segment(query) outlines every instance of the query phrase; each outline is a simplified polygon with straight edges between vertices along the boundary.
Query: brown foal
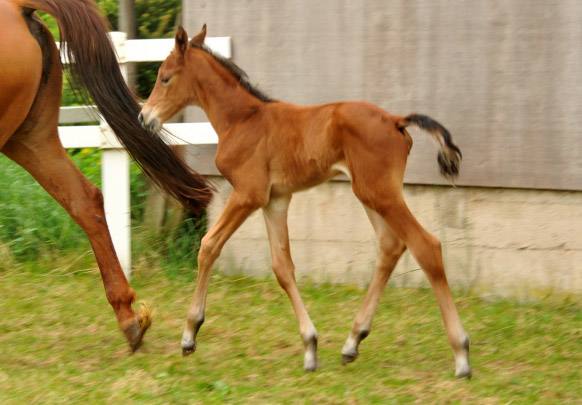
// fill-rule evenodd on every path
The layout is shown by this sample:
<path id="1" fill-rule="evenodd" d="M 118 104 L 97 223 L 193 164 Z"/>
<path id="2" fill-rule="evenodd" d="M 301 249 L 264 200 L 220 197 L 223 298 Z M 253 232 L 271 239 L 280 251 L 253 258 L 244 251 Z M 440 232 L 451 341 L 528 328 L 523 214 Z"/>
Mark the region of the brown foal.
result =
<path id="1" fill-rule="evenodd" d="M 368 335 L 378 302 L 391 273 L 400 256 L 408 248 L 424 270 L 436 295 L 456 362 L 456 376 L 471 377 L 471 370 L 468 359 L 469 340 L 458 315 L 446 278 L 439 241 L 420 226 L 405 204 L 402 193 L 403 178 L 408 154 L 413 142 L 405 128 L 409 125 L 417 126 L 431 134 L 440 146 L 439 161 L 442 174 L 451 178 L 457 175 L 461 154 L 447 130 L 435 121 L 423 115 L 395 116 L 374 105 L 363 102 L 344 102 L 305 107 L 271 100 L 251 85 L 245 73 L 231 62 L 211 52 L 204 44 L 206 26 L 190 41 L 182 28 L 177 32 L 174 50 L 161 66 L 155 87 L 139 117 L 143 125 L 155 131 L 161 129 L 160 125 L 189 104 L 203 108 L 219 137 L 216 166 L 233 187 L 233 191 L 217 221 L 203 238 L 198 258 L 199 274 L 182 341 L 183 354 L 187 355 L 195 351 L 197 333 L 204 320 L 206 299 L 212 267 L 226 241 L 252 212 L 262 207 L 269 238 L 273 269 L 278 281 L 289 297 L 298 320 L 301 337 L 305 346 L 304 368 L 312 371 L 318 367 L 317 352 L 317 332 L 306 310 L 297 287 L 290 252 L 287 222 L 287 212 L 292 193 L 314 186 L 342 173 L 351 179 L 353 191 L 365 208 L 376 234 L 379 251 L 373 279 L 342 351 L 344 364 L 356 360 L 359 343 Z"/>
<path id="2" fill-rule="evenodd" d="M 107 35 L 107 27 L 93 0 L 0 0 L 0 151 L 26 169 L 64 208 L 88 236 L 100 270 L 107 298 L 133 351 L 138 348 L 150 323 L 149 311 L 133 312 L 131 305 L 135 298 L 135 293 L 124 276 L 113 246 L 106 222 L 101 191 L 87 180 L 72 162 L 60 142 L 58 135 L 58 120 L 62 86 L 62 67 L 59 52 L 51 33 L 36 14 L 36 9 L 49 13 L 58 21 L 62 41 L 66 42 L 69 59 L 76 62 L 71 65 L 74 81 L 87 90 L 103 116 L 134 159 L 155 182 L 181 201 L 185 207 L 193 211 L 202 211 L 212 194 L 201 176 L 191 170 L 158 135 L 141 127 L 137 119 L 140 107 L 127 87 L 120 72 L 116 54 Z"/>

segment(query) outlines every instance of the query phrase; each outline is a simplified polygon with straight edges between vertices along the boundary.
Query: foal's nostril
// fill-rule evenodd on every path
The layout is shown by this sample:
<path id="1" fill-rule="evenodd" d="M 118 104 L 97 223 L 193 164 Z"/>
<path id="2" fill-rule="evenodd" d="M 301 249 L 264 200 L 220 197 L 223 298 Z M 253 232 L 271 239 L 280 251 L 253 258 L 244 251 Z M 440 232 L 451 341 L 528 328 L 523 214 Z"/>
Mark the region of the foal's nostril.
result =
<path id="1" fill-rule="evenodd" d="M 158 129 L 158 122 L 159 122 L 157 118 L 153 118 L 148 126 L 148 129 L 153 132 L 156 132 Z"/>

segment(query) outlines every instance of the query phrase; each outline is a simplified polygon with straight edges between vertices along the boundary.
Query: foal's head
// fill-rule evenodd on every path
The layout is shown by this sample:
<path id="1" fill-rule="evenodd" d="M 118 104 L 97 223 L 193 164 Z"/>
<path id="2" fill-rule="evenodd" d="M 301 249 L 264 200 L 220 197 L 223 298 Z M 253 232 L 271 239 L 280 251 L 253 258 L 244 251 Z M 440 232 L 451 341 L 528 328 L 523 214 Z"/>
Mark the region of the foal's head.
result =
<path id="1" fill-rule="evenodd" d="M 255 101 L 267 103 L 275 101 L 263 93 L 250 83 L 248 76 L 243 70 L 230 60 L 214 52 L 204 44 L 206 33 L 206 25 L 189 42 L 187 32 L 180 26 L 175 38 L 175 47 L 159 69 L 158 76 L 155 86 L 146 104 L 139 115 L 139 120 L 143 126 L 155 132 L 159 130 L 164 122 L 190 104 L 207 108 L 202 103 L 208 103 L 209 94 L 224 94 L 217 82 L 237 90 L 244 89 Z"/>
<path id="2" fill-rule="evenodd" d="M 200 105 L 195 91 L 191 90 L 191 81 L 186 64 L 191 55 L 191 48 L 203 46 L 206 35 L 206 23 L 200 32 L 189 41 L 186 31 L 180 27 L 175 37 L 175 46 L 171 53 L 162 64 L 159 70 L 155 86 L 145 105 L 139 115 L 139 120 L 143 126 L 155 132 L 159 131 L 163 123 L 189 105 Z"/>

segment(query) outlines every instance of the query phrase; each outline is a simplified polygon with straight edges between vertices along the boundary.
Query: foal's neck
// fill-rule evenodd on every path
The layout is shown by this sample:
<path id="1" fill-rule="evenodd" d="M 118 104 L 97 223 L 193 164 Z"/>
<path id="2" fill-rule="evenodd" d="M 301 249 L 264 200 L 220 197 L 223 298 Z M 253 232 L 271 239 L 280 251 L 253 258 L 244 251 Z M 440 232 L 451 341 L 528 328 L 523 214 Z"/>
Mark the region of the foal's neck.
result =
<path id="1" fill-rule="evenodd" d="M 203 109 L 219 137 L 230 129 L 238 124 L 247 120 L 264 103 L 252 95 L 240 85 L 236 78 L 224 67 L 210 55 L 199 53 L 196 61 L 191 69 L 193 77 L 192 81 L 199 105 Z"/>

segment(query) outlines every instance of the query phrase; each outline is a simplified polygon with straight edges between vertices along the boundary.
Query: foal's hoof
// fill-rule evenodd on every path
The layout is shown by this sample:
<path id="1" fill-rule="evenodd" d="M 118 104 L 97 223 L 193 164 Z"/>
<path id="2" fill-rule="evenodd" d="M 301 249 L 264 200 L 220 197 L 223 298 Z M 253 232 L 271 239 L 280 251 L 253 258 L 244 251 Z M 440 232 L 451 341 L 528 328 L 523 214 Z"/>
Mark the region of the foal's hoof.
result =
<path id="1" fill-rule="evenodd" d="M 344 365 L 344 366 L 349 363 L 353 362 L 357 359 L 358 355 L 356 354 L 342 354 L 342 365 Z"/>
<path id="2" fill-rule="evenodd" d="M 182 346 L 182 355 L 183 357 L 187 357 L 192 354 L 196 351 L 196 343 L 194 343 L 194 344 L 186 346 Z"/>
<path id="3" fill-rule="evenodd" d="M 304 370 L 308 372 L 313 372 L 317 371 L 320 367 L 320 363 L 317 358 L 317 355 L 307 354 L 306 355 L 304 361 Z"/>
<path id="4" fill-rule="evenodd" d="M 150 310 L 148 306 L 145 302 L 140 302 L 141 309 L 134 319 L 125 324 L 122 329 L 129 343 L 132 353 L 133 353 L 140 348 L 143 342 L 143 337 L 149 327 L 150 327 L 152 318 Z"/>
<path id="5" fill-rule="evenodd" d="M 472 375 L 472 370 L 470 366 L 467 366 L 456 370 L 455 377 L 460 378 L 464 378 L 471 379 Z"/>

